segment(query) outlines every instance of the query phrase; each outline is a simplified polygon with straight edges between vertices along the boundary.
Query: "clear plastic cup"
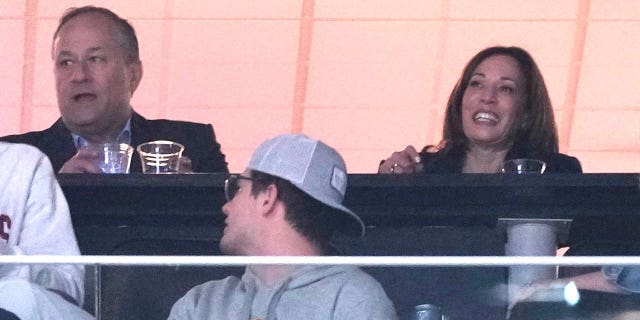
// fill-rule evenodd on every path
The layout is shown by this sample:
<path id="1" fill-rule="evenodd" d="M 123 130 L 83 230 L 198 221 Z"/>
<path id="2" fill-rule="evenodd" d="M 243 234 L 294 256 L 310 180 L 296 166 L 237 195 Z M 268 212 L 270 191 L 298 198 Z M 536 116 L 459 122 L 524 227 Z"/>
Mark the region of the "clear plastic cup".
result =
<path id="1" fill-rule="evenodd" d="M 141 144 L 137 148 L 142 164 L 142 172 L 148 174 L 167 174 L 178 173 L 180 169 L 180 159 L 184 150 L 183 145 L 175 142 L 163 140 L 159 140 Z"/>
<path id="2" fill-rule="evenodd" d="M 534 159 L 526 159 L 513 159 L 505 161 L 502 169 L 502 173 L 517 174 L 543 174 L 546 168 L 546 163 L 542 161 Z"/>
<path id="3" fill-rule="evenodd" d="M 131 158 L 134 149 L 129 145 L 124 143 L 104 143 L 102 144 L 90 144 L 85 148 L 100 152 L 99 158 L 96 159 L 96 163 L 103 173 L 112 174 L 129 174 Z"/>

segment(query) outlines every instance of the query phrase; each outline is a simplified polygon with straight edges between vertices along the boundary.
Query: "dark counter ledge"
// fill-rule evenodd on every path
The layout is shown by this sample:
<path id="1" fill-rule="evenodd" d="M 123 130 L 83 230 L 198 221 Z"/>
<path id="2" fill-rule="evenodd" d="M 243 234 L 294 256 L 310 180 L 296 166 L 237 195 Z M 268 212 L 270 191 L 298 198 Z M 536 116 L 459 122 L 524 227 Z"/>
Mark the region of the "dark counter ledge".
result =
<path id="1" fill-rule="evenodd" d="M 472 174 L 409 176 L 358 174 L 350 174 L 345 204 L 359 214 L 367 224 L 392 223 L 398 219 L 462 218 L 486 217 L 501 218 L 571 218 L 587 216 L 618 216 L 640 215 L 640 174 L 560 174 L 533 176 Z M 117 175 L 59 174 L 58 179 L 72 208 L 72 215 L 202 215 L 217 215 L 225 200 L 223 189 L 226 174 L 145 175 L 141 174 Z"/>

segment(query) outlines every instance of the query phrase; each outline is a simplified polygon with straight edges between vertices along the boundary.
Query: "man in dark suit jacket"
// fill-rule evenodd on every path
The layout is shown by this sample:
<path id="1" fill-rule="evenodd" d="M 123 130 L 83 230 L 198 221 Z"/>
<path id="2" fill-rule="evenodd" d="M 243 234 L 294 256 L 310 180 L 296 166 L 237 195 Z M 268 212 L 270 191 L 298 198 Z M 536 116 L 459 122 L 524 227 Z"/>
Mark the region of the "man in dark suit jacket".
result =
<path id="1" fill-rule="evenodd" d="M 183 155 L 191 159 L 191 167 L 194 172 L 227 172 L 227 164 L 214 135 L 213 127 L 209 124 L 203 124 L 183 121 L 161 120 L 148 120 L 133 111 L 131 119 L 130 134 L 132 147 L 145 142 L 159 140 L 167 140 L 181 143 L 185 148 Z M 59 172 L 63 165 L 76 154 L 77 150 L 70 131 L 65 125 L 62 119 L 58 119 L 51 127 L 42 131 L 36 131 L 23 134 L 1 137 L 0 140 L 15 143 L 26 143 L 37 147 L 50 158 L 55 172 Z M 138 154 L 135 150 L 131 160 L 130 172 L 141 172 L 141 162 Z"/>
<path id="2" fill-rule="evenodd" d="M 133 111 L 130 101 L 142 78 L 143 70 L 139 55 L 138 43 L 133 26 L 108 9 L 90 6 L 69 9 L 61 18 L 53 39 L 52 54 L 58 104 L 61 116 L 51 127 L 45 130 L 0 138 L 4 141 L 34 145 L 44 152 L 50 159 L 56 172 L 68 173 L 101 172 L 94 160 L 98 155 L 96 151 L 81 148 L 86 145 L 116 142 L 129 144 L 135 147 L 142 143 L 157 140 L 168 140 L 180 143 L 185 147 L 183 155 L 191 160 L 191 169 L 196 172 L 228 172 L 227 164 L 216 140 L 212 126 L 198 123 L 166 120 L 147 120 Z M 140 172 L 142 167 L 137 152 L 131 160 L 131 172 Z"/>

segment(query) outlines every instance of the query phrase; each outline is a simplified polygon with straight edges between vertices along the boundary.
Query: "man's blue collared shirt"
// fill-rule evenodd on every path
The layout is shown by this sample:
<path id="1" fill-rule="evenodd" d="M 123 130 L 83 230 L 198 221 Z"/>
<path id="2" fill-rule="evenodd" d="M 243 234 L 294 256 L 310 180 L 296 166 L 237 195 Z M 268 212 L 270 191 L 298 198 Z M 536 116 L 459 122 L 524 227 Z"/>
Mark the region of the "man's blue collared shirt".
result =
<path id="1" fill-rule="evenodd" d="M 131 118 L 126 122 L 125 126 L 114 142 L 119 143 L 131 144 Z M 78 150 L 85 147 L 91 143 L 81 136 L 77 134 L 71 133 L 75 145 Z"/>

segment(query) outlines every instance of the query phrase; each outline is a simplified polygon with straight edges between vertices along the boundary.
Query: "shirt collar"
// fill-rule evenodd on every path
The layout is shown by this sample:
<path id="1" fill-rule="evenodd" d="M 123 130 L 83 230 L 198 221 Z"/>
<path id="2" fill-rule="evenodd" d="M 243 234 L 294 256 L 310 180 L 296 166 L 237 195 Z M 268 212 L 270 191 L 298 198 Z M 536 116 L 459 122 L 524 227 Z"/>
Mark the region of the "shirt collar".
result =
<path id="1" fill-rule="evenodd" d="M 123 129 L 118 136 L 114 142 L 119 143 L 131 144 L 131 118 L 126 123 Z M 71 133 L 74 143 L 77 149 L 80 149 L 90 144 L 86 139 L 79 135 L 74 133 Z"/>

